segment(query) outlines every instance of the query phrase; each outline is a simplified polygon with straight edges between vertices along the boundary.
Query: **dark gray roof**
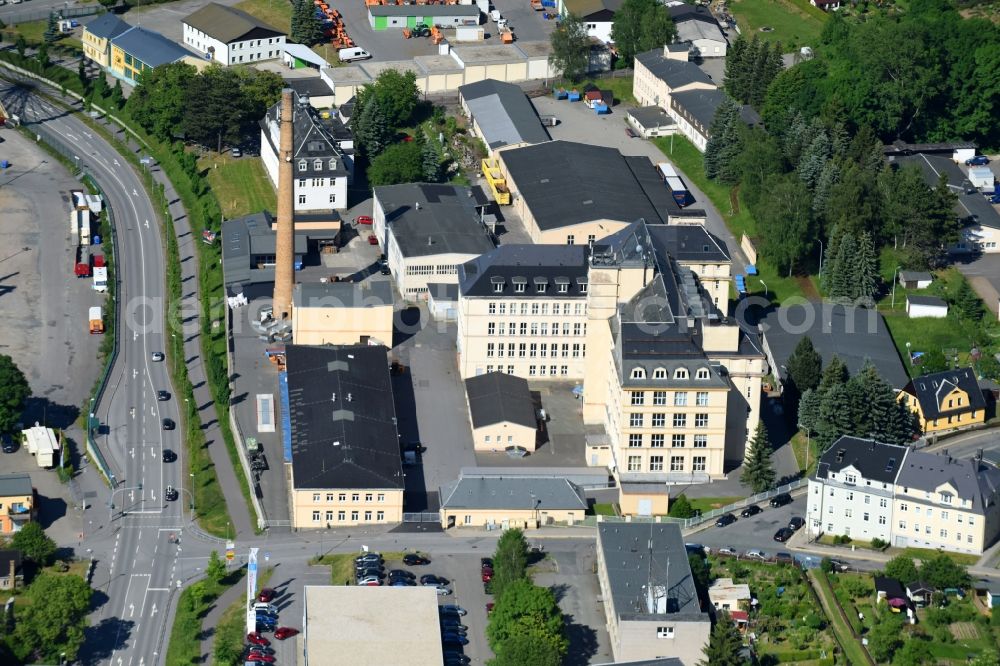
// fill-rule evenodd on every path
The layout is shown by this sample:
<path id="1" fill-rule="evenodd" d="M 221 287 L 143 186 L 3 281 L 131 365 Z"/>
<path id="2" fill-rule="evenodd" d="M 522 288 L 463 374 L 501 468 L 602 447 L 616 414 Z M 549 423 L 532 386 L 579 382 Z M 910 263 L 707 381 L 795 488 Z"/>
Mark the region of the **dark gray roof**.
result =
<path id="1" fill-rule="evenodd" d="M 646 107 L 640 107 L 628 110 L 628 114 L 634 118 L 642 127 L 648 129 L 676 125 L 675 121 L 659 106 L 650 106 Z"/>
<path id="2" fill-rule="evenodd" d="M 486 204 L 487 200 L 481 189 L 445 184 L 408 183 L 374 188 L 374 195 L 383 208 L 390 233 L 394 238 L 403 257 L 415 257 L 454 253 L 458 254 L 479 255 L 490 251 L 495 247 L 481 221 L 477 208 Z"/>
<path id="3" fill-rule="evenodd" d="M 253 39 L 269 38 L 284 35 L 281 31 L 249 14 L 239 9 L 212 2 L 203 6 L 183 19 L 184 23 L 221 42 L 226 44 Z"/>
<path id="4" fill-rule="evenodd" d="M 924 419 L 930 420 L 967 412 L 971 410 L 985 410 L 985 399 L 979 386 L 974 371 L 970 368 L 960 368 L 925 375 L 914 378 L 903 387 L 903 391 L 916 397 L 922 411 Z M 970 402 L 966 405 L 958 405 L 950 409 L 941 405 L 947 394 L 957 387 L 968 394 Z"/>
<path id="5" fill-rule="evenodd" d="M 441 509 L 462 509 L 533 510 L 571 510 L 586 511 L 587 503 L 580 488 L 565 478 L 548 476 L 463 476 L 440 487 Z"/>
<path id="6" fill-rule="evenodd" d="M 701 610 L 680 528 L 675 524 L 639 524 L 598 522 L 598 547 L 601 551 L 615 610 L 621 620 L 662 620 L 709 622 L 709 616 Z M 651 583 L 653 597 L 665 598 L 665 609 L 656 606 L 655 599 L 651 610 L 648 595 Z"/>
<path id="7" fill-rule="evenodd" d="M 653 243 L 655 251 L 665 253 L 681 262 L 701 263 L 730 262 L 731 258 L 724 241 L 713 235 L 704 226 L 687 224 L 685 225 L 647 225 L 647 230 Z"/>
<path id="8" fill-rule="evenodd" d="M 427 283 L 429 300 L 441 303 L 451 302 L 457 304 L 459 292 L 457 284 L 449 283 Z"/>
<path id="9" fill-rule="evenodd" d="M 224 278 L 226 284 L 268 282 L 274 280 L 274 268 L 258 269 L 252 265 L 251 257 L 262 255 L 274 255 L 276 251 L 276 233 L 271 227 L 273 219 L 269 212 L 264 211 L 235 219 L 224 221 L 222 225 L 222 251 Z M 296 255 L 305 255 L 308 248 L 308 234 L 296 233 L 293 248 Z"/>
<path id="10" fill-rule="evenodd" d="M 286 352 L 293 474 L 295 489 L 332 488 L 379 488 L 398 489 L 404 487 L 387 348 L 383 346 L 330 346 L 318 347 L 287 345 Z"/>
<path id="11" fill-rule="evenodd" d="M 911 304 L 918 305 L 942 307 L 948 308 L 947 302 L 940 298 L 931 296 L 922 296 L 909 294 L 907 297 L 907 301 Z"/>
<path id="12" fill-rule="evenodd" d="M 652 75 L 664 81 L 671 90 L 694 83 L 700 83 L 712 85 L 716 85 L 711 78 L 692 62 L 672 59 L 666 57 L 663 48 L 659 48 L 636 55 L 635 58 L 650 71 Z"/>
<path id="13" fill-rule="evenodd" d="M 314 97 L 332 96 L 333 92 L 329 85 L 323 78 L 316 76 L 317 77 L 285 79 L 283 81 L 283 86 L 294 90 L 298 96 Z"/>
<path id="14" fill-rule="evenodd" d="M 954 151 L 962 149 L 975 149 L 977 144 L 969 142 L 955 142 L 933 143 L 918 144 L 906 143 L 901 140 L 896 140 L 891 144 L 882 146 L 884 155 L 911 155 L 919 153 L 954 153 Z"/>
<path id="15" fill-rule="evenodd" d="M 680 112 L 693 118 L 704 129 L 703 134 L 708 135 L 708 131 L 719 107 L 727 99 L 728 95 L 720 89 L 705 90 L 700 89 L 671 93 L 671 106 Z M 742 105 L 740 109 L 740 115 L 745 124 L 752 127 L 761 123 L 760 117 L 753 108 L 748 105 Z"/>
<path id="16" fill-rule="evenodd" d="M 626 156 L 624 160 L 642 191 L 655 211 L 655 216 L 643 218 L 650 224 L 669 224 L 671 219 L 688 217 L 705 218 L 705 210 L 689 206 L 682 208 L 674 198 L 671 192 L 665 185 L 654 164 L 647 158 L 643 156 Z"/>
<path id="17" fill-rule="evenodd" d="M 350 131 L 334 113 L 324 119 L 293 87 L 293 174 L 295 178 L 340 177 L 348 173 L 343 157 L 344 152 L 339 142 L 351 140 L 352 136 Z M 274 154 L 278 155 L 278 114 L 280 107 L 280 101 L 269 109 L 264 119 L 260 121 L 264 136 Z M 306 171 L 300 171 L 299 165 L 302 160 L 306 160 Z M 320 169 L 314 169 L 316 160 L 320 160 Z M 330 159 L 335 160 L 335 168 L 330 168 Z"/>
<path id="18" fill-rule="evenodd" d="M 848 467 L 852 467 L 858 471 L 864 479 L 889 484 L 894 483 L 907 455 L 912 455 L 912 451 L 906 447 L 878 442 L 872 440 L 846 436 L 841 436 L 821 457 L 817 466 L 816 479 L 827 479 L 830 472 L 838 473 Z"/>
<path id="19" fill-rule="evenodd" d="M 899 278 L 905 282 L 912 281 L 932 281 L 933 277 L 929 272 L 921 271 L 916 271 L 904 270 L 899 273 Z"/>
<path id="20" fill-rule="evenodd" d="M 113 44 L 150 67 L 154 67 L 175 62 L 185 57 L 201 58 L 178 44 L 157 33 L 138 26 L 133 27 L 110 39 Z"/>
<path id="21" fill-rule="evenodd" d="M 825 366 L 837 355 L 852 374 L 859 372 L 867 359 L 871 361 L 884 379 L 895 389 L 905 386 L 909 378 L 882 315 L 873 310 L 822 302 L 807 302 L 797 305 L 776 309 L 765 316 L 761 326 L 765 344 L 776 367 L 771 369 L 786 374 L 780 367 L 787 366 L 788 360 L 803 335 L 807 335 L 822 358 Z"/>
<path id="22" fill-rule="evenodd" d="M 300 307 L 362 308 L 393 304 L 394 300 L 390 282 L 386 280 L 366 280 L 360 283 L 349 282 L 299 283 L 295 285 L 293 293 L 293 306 Z"/>
<path id="23" fill-rule="evenodd" d="M 884 593 L 886 597 L 890 599 L 894 598 L 905 599 L 906 597 L 902 584 L 896 579 L 884 576 L 874 576 L 874 583 L 877 592 Z"/>
<path id="24" fill-rule="evenodd" d="M 508 145 L 523 143 L 535 144 L 551 140 L 548 133 L 541 124 L 534 108 L 520 87 L 516 85 L 491 79 L 486 79 L 478 82 L 459 86 L 459 93 L 469 108 L 472 116 L 484 135 L 484 140 L 491 149 Z"/>
<path id="25" fill-rule="evenodd" d="M 717 25 L 719 24 L 707 6 L 700 5 L 682 4 L 678 4 L 667 8 L 672 19 L 675 24 L 692 20 L 696 20 Z"/>
<path id="26" fill-rule="evenodd" d="M 458 267 L 459 288 L 463 296 L 500 298 L 505 297 L 522 299 L 538 297 L 585 298 L 588 270 L 586 245 L 502 245 L 487 253 Z M 543 294 L 538 291 L 536 278 L 545 278 L 548 286 Z M 514 279 L 525 280 L 524 293 L 515 292 Z M 558 284 L 567 284 L 566 294 L 560 294 Z"/>
<path id="27" fill-rule="evenodd" d="M 933 593 L 936 589 L 934 586 L 927 582 L 922 580 L 918 580 L 907 584 L 906 587 L 907 592 L 916 594 L 920 592 Z"/>
<path id="28" fill-rule="evenodd" d="M 527 380 L 520 377 L 500 372 L 491 372 L 483 375 L 471 377 L 465 380 L 468 401 L 473 428 L 477 428 L 507 422 L 532 428 L 538 427 L 534 406 Z"/>
<path id="29" fill-rule="evenodd" d="M 97 18 L 90 22 L 85 24 L 85 30 L 98 38 L 105 39 L 111 39 L 129 30 L 132 26 L 121 19 L 116 15 L 112 13 L 104 13 Z"/>
<path id="30" fill-rule="evenodd" d="M 888 160 L 892 163 L 903 165 L 915 164 L 920 168 L 928 186 L 936 187 L 941 173 L 946 175 L 949 188 L 958 198 L 955 207 L 956 216 L 968 223 L 977 222 L 985 226 L 1000 229 L 1000 214 L 968 179 L 967 174 L 952 160 L 950 155 L 926 154 L 917 152 L 913 154 L 889 155 Z"/>
<path id="31" fill-rule="evenodd" d="M 617 149 L 565 141 L 552 141 L 531 146 L 504 151 L 501 156 L 520 196 L 529 207 L 539 229 L 546 231 L 601 219 L 629 221 L 639 218 L 654 220 L 658 218 L 658 213 L 637 181 L 631 166 Z M 654 166 L 646 160 L 649 170 Z"/>
<path id="32" fill-rule="evenodd" d="M 7 497 L 27 495 L 32 495 L 33 489 L 31 479 L 28 474 L 21 474 L 15 473 L 0 475 L 0 497 Z"/>
<path id="33" fill-rule="evenodd" d="M 417 6 L 395 5 L 369 5 L 368 10 L 372 16 L 405 16 L 415 16 L 419 18 L 457 16 L 479 17 L 480 11 L 477 5 L 427 5 Z"/>

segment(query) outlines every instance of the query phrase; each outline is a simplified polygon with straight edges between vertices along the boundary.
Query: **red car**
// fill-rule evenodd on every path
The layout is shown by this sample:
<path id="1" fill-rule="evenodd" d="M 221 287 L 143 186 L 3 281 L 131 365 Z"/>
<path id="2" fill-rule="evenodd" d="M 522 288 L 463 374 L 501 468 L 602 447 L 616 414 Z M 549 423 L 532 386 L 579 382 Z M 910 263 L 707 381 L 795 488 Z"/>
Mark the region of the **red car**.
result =
<path id="1" fill-rule="evenodd" d="M 368 243 L 371 245 L 378 245 L 378 241 L 377 237 L 373 234 L 368 235 Z"/>
<path id="2" fill-rule="evenodd" d="M 493 572 L 488 570 L 482 570 L 482 582 L 485 583 L 489 582 L 493 576 Z"/>
<path id="3" fill-rule="evenodd" d="M 271 663 L 275 663 L 276 660 L 274 656 L 265 654 L 260 652 L 250 651 L 246 657 L 246 661 L 251 661 Z"/>
<path id="4" fill-rule="evenodd" d="M 270 644 L 269 640 L 264 637 L 259 633 L 254 632 L 252 633 L 248 633 L 246 638 L 248 642 L 254 645 L 265 646 L 269 646 Z"/>
<path id="5" fill-rule="evenodd" d="M 373 221 L 371 216 L 364 215 L 356 217 L 354 221 L 355 225 L 372 225 Z"/>
<path id="6" fill-rule="evenodd" d="M 279 640 L 284 640 L 288 638 L 292 637 L 298 634 L 300 632 L 298 630 L 290 627 L 279 627 L 274 633 L 275 638 Z"/>
<path id="7" fill-rule="evenodd" d="M 494 608 L 494 602 L 488 602 L 485 606 L 487 614 L 488 615 L 492 613 Z"/>
<path id="8" fill-rule="evenodd" d="M 271 588 L 263 588 L 260 592 L 258 596 L 258 601 L 264 603 L 268 603 L 272 602 L 277 595 L 276 591 Z"/>

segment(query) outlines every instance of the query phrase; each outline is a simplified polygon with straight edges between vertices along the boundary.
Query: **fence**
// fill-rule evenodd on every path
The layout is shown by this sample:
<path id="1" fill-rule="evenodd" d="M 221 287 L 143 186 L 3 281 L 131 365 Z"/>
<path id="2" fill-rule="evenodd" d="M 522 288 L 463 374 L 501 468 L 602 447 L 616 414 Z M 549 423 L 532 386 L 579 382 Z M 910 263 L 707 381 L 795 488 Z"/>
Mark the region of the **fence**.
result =
<path id="1" fill-rule="evenodd" d="M 14 25 L 28 22 L 48 19 L 50 13 L 55 12 L 59 19 L 67 19 L 98 14 L 104 11 L 100 5 L 95 4 L 90 6 L 80 7 L 66 7 L 60 8 L 56 7 L 52 7 L 48 9 L 26 10 L 3 16 L 5 25 Z"/>
<path id="2" fill-rule="evenodd" d="M 440 523 L 440 513 L 428 512 L 421 512 L 417 513 L 403 513 L 403 522 L 414 523 Z"/>

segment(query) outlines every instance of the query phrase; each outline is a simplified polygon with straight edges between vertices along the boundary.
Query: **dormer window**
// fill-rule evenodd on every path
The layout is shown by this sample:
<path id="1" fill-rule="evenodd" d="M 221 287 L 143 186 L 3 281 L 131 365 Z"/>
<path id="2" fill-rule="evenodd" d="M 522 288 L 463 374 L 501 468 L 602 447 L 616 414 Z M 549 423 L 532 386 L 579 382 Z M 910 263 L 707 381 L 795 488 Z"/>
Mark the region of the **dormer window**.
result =
<path id="1" fill-rule="evenodd" d="M 534 281 L 536 292 L 541 294 L 547 292 L 548 280 L 545 276 L 534 277 Z"/>
<path id="2" fill-rule="evenodd" d="M 940 495 L 940 501 L 945 504 L 952 504 L 953 500 L 953 495 L 949 492 L 941 492 Z"/>
<path id="3" fill-rule="evenodd" d="M 331 158 L 328 163 L 328 168 L 331 170 L 336 170 L 337 168 L 337 163 L 336 159 Z"/>
<path id="4" fill-rule="evenodd" d="M 653 372 L 653 379 L 666 379 L 667 375 L 667 371 L 663 368 L 656 368 Z"/>
<path id="5" fill-rule="evenodd" d="M 686 368 L 677 368 L 674 373 L 674 379 L 679 380 L 684 380 L 688 379 L 688 372 Z"/>
<path id="6" fill-rule="evenodd" d="M 514 289 L 515 293 L 524 293 L 526 288 L 527 280 L 523 277 L 514 277 L 512 281 L 513 281 Z"/>
<path id="7" fill-rule="evenodd" d="M 578 286 L 581 294 L 586 294 L 588 291 L 588 283 L 586 282 L 582 282 L 582 281 L 578 283 Z"/>
<path id="8" fill-rule="evenodd" d="M 492 284 L 494 293 L 502 293 L 505 285 L 505 281 L 503 277 L 495 276 L 490 279 Z"/>
<path id="9" fill-rule="evenodd" d="M 306 160 L 300 160 L 298 163 L 298 170 L 301 171 L 306 171 L 307 169 L 307 164 Z"/>
<path id="10" fill-rule="evenodd" d="M 701 380 L 705 380 L 709 379 L 710 375 L 708 368 L 699 368 L 696 373 L 696 379 Z"/>
<path id="11" fill-rule="evenodd" d="M 645 378 L 645 373 L 644 369 L 636 367 L 632 369 L 631 374 L 631 379 L 641 379 Z"/>
<path id="12" fill-rule="evenodd" d="M 556 277 L 555 280 L 557 287 L 557 292 L 563 294 L 568 293 L 569 281 L 566 277 Z"/>
<path id="13" fill-rule="evenodd" d="M 313 165 L 314 170 L 318 170 L 317 171 L 322 169 L 322 160 L 320 159 L 315 159 Z"/>

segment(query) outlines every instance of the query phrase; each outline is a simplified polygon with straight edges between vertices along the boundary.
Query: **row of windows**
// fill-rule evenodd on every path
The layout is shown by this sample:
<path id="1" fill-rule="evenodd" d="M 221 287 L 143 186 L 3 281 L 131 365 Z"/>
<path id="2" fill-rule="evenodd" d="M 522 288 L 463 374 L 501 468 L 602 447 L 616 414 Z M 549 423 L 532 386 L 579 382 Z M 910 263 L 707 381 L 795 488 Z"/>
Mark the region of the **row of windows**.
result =
<path id="1" fill-rule="evenodd" d="M 496 335 L 545 336 L 551 332 L 552 337 L 560 335 L 560 322 L 552 322 L 551 329 L 547 322 L 533 322 L 529 323 L 525 322 L 518 323 L 514 322 L 487 322 L 487 335 L 492 336 Z M 563 322 L 561 326 L 562 335 L 567 336 L 571 335 L 578 336 L 586 334 L 586 323 L 575 322 L 577 323 Z"/>
<path id="2" fill-rule="evenodd" d="M 629 428 L 641 428 L 645 427 L 645 413 L 629 413 Z M 683 428 L 687 427 L 687 420 L 688 414 L 684 413 L 672 414 L 672 424 L 674 428 Z M 666 423 L 666 413 L 651 413 L 651 427 L 665 427 Z M 694 415 L 694 427 L 701 428 L 708 427 L 709 415 L 706 413 L 698 413 Z M 706 399 L 703 404 L 700 399 L 698 405 L 707 404 L 707 392 Z"/>
<path id="3" fill-rule="evenodd" d="M 299 204 L 307 204 L 307 196 L 304 194 L 299 194 L 297 199 Z M 329 204 L 336 204 L 336 193 L 329 193 Z"/>
<path id="4" fill-rule="evenodd" d="M 940 510 L 940 518 L 943 520 L 949 520 L 950 516 L 950 512 L 946 510 Z M 905 503 L 901 503 L 898 509 L 902 512 L 909 512 L 909 505 Z M 934 509 L 930 507 L 926 507 L 924 510 L 924 514 L 928 517 L 932 517 Z M 957 521 L 960 524 L 964 522 L 964 514 L 958 512 L 956 513 Z M 913 514 L 920 515 L 921 511 L 921 507 L 918 505 L 914 505 L 913 510 Z M 968 516 L 968 525 L 975 525 L 975 516 Z"/>
<path id="5" fill-rule="evenodd" d="M 406 267 L 406 275 L 414 276 L 415 275 L 452 275 L 457 274 L 457 267 L 454 265 L 417 265 Z"/>
<path id="6" fill-rule="evenodd" d="M 566 245 L 575 245 L 575 235 L 567 235 L 566 240 Z M 587 236 L 587 244 L 590 245 L 596 241 L 596 235 L 591 234 Z"/>
<path id="7" fill-rule="evenodd" d="M 375 522 L 384 522 L 385 518 L 385 512 L 381 510 L 374 512 Z M 361 513 L 357 510 L 350 511 L 350 520 L 354 522 L 359 521 Z M 346 520 L 347 511 L 341 510 L 336 512 L 337 516 L 336 521 L 341 522 Z M 312 513 L 312 521 L 317 523 L 321 521 L 321 511 L 315 510 Z M 363 512 L 364 522 L 372 522 L 373 512 L 369 510 Z M 334 520 L 334 512 L 329 510 L 325 512 L 325 519 L 328 524 Z"/>
<path id="8" fill-rule="evenodd" d="M 878 515 L 878 525 L 885 525 L 887 521 L 887 517 L 884 515 Z M 847 508 L 845 511 L 845 518 L 849 519 L 853 517 L 853 509 Z M 870 513 L 866 511 L 863 514 L 863 521 L 868 522 L 870 519 Z M 834 508 L 831 504 L 828 509 L 829 514 L 834 514 Z"/>
<path id="9" fill-rule="evenodd" d="M 650 455 L 648 463 L 648 471 L 653 472 L 657 472 L 664 471 L 664 460 L 665 456 L 659 455 Z M 674 472 L 685 472 L 686 458 L 683 456 L 671 456 L 669 463 L 669 471 Z M 627 463 L 627 470 L 631 472 L 641 472 L 643 464 L 643 456 L 628 456 Z M 691 472 L 702 472 L 706 471 L 707 457 L 703 456 L 693 456 L 692 461 Z"/>
<path id="10" fill-rule="evenodd" d="M 939 529 L 939 539 L 948 539 L 948 529 Z M 924 525 L 924 533 L 929 536 L 932 532 L 932 527 L 929 525 Z M 905 530 L 908 524 L 904 521 L 899 521 L 898 526 L 900 530 Z M 916 534 L 920 532 L 920 523 L 914 523 L 913 530 Z M 974 536 L 973 534 L 967 534 L 967 543 L 972 543 Z M 956 535 L 956 541 L 961 542 L 962 540 L 962 533 L 958 532 Z"/>
<path id="11" fill-rule="evenodd" d="M 673 379 L 684 380 L 689 379 L 689 372 L 687 368 L 676 368 L 673 374 Z M 644 368 L 637 367 L 632 369 L 630 376 L 631 379 L 642 379 L 646 378 L 646 372 Z M 705 380 L 710 379 L 710 371 L 706 368 L 698 368 L 695 374 L 695 378 L 699 380 Z M 652 375 L 652 379 L 667 379 L 667 370 L 664 368 L 654 368 Z"/>
<path id="12" fill-rule="evenodd" d="M 343 503 L 347 501 L 348 493 L 325 493 L 325 502 L 334 502 L 336 496 L 336 501 Z M 385 501 L 385 493 L 364 493 L 364 502 L 369 503 L 373 501 L 381 502 Z M 350 501 L 356 503 L 361 501 L 361 493 L 352 493 Z M 322 501 L 323 493 L 313 493 L 312 498 L 314 503 Z"/>
<path id="13" fill-rule="evenodd" d="M 885 509 L 888 505 L 888 498 L 879 498 L 879 506 Z M 845 496 L 847 501 L 854 501 L 854 491 L 848 491 Z M 863 495 L 863 504 L 870 504 L 872 496 L 867 494 Z M 835 493 L 835 489 L 831 486 L 829 489 L 829 494 L 832 498 Z M 819 488 L 817 485 L 814 490 L 814 494 L 818 493 Z M 905 511 L 907 509 L 901 509 Z"/>
<path id="14" fill-rule="evenodd" d="M 326 185 L 326 178 L 314 178 L 310 180 L 313 187 L 322 187 Z M 298 181 L 298 187 L 306 187 L 308 181 L 304 178 L 299 178 Z M 331 186 L 335 184 L 335 178 L 330 178 L 330 184 Z"/>
<path id="15" fill-rule="evenodd" d="M 536 302 L 532 303 L 523 302 L 519 303 L 510 303 L 510 314 L 515 315 L 519 312 L 521 316 L 538 315 L 547 316 L 549 313 L 550 303 L 546 302 L 540 303 Z M 562 304 L 557 302 L 551 304 L 551 314 L 567 316 L 571 314 L 578 316 L 585 314 L 585 303 L 568 303 Z M 508 315 L 508 304 L 504 302 L 499 302 L 490 301 L 488 305 L 488 314 Z"/>
<path id="16" fill-rule="evenodd" d="M 323 160 L 319 158 L 313 159 L 313 169 L 318 171 L 323 169 Z M 308 168 L 308 161 L 305 159 L 300 159 L 298 163 L 298 171 L 306 171 Z M 331 171 L 337 169 L 337 160 L 331 157 L 328 161 L 328 167 Z"/>
<path id="17" fill-rule="evenodd" d="M 533 364 L 528 366 L 528 376 L 542 376 L 540 377 L 550 376 L 554 377 L 559 376 L 568 376 L 568 365 L 562 365 L 561 366 L 553 365 L 548 366 L 542 365 L 535 365 Z M 490 364 L 486 366 L 487 374 L 494 371 L 501 372 L 505 372 L 503 364 L 495 366 Z M 515 374 L 515 366 L 509 364 L 506 368 L 506 374 Z"/>
<path id="18" fill-rule="evenodd" d="M 280 51 L 268 51 L 266 58 L 263 53 L 250 54 L 246 57 L 247 61 L 259 60 L 275 58 L 280 55 Z M 244 56 L 242 55 L 237 56 L 233 55 L 230 55 L 230 63 L 228 64 L 240 63 L 244 62 Z"/>
<path id="19" fill-rule="evenodd" d="M 647 392 L 641 391 L 630 391 L 630 406 L 642 406 L 646 405 L 645 398 Z M 667 405 L 667 391 L 652 391 L 652 405 L 657 406 L 662 406 Z M 676 391 L 673 396 L 673 406 L 687 406 L 689 392 L 685 391 Z M 700 391 L 696 393 L 696 401 L 698 406 L 703 406 L 708 405 L 709 392 L 705 391 Z"/>
<path id="20" fill-rule="evenodd" d="M 538 357 L 547 358 L 551 350 L 551 358 L 556 358 L 560 353 L 560 345 L 552 342 L 551 346 L 547 343 L 507 343 L 506 348 L 506 356 L 512 358 L 516 357 L 521 358 L 534 358 Z M 572 351 L 569 343 L 563 343 L 561 347 L 561 358 L 569 358 L 572 352 L 572 358 L 579 358 L 585 351 L 585 344 L 577 343 L 572 343 Z M 487 358 L 503 357 L 505 348 L 503 343 L 487 343 L 486 354 Z"/>
<path id="21" fill-rule="evenodd" d="M 514 293 L 527 293 L 527 281 L 514 279 L 513 283 Z M 548 282 L 535 282 L 535 293 L 542 294 L 548 293 Z M 502 278 L 493 282 L 493 289 L 494 293 L 504 293 L 505 282 Z M 556 284 L 556 293 L 565 294 L 569 294 L 569 284 L 565 282 L 560 282 Z M 587 293 L 587 282 L 579 282 L 578 286 L 580 293 Z"/>
<path id="22" fill-rule="evenodd" d="M 646 446 L 646 435 L 637 433 L 630 433 L 628 436 L 628 448 L 641 448 Z M 651 448 L 664 448 L 665 442 L 665 434 L 661 433 L 656 433 L 649 435 L 649 446 Z M 671 436 L 671 448 L 684 448 L 688 439 L 686 434 L 673 433 Z M 707 448 L 707 444 L 708 440 L 707 435 L 693 435 L 693 448 Z"/>
<path id="23" fill-rule="evenodd" d="M 953 424 L 953 419 L 957 419 L 960 423 L 963 419 L 965 415 L 960 415 L 956 416 L 947 416 L 947 424 Z M 934 419 L 931 425 L 935 427 L 941 424 L 942 419 Z M 977 416 L 977 410 L 973 410 L 971 413 L 971 419 L 975 419 Z"/>

